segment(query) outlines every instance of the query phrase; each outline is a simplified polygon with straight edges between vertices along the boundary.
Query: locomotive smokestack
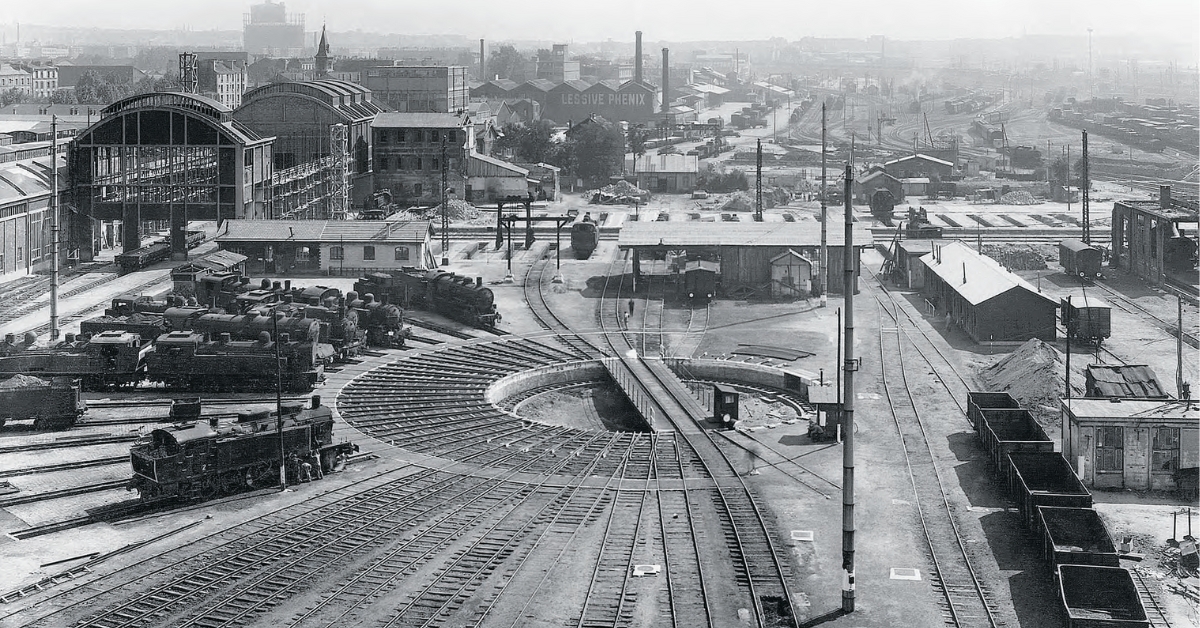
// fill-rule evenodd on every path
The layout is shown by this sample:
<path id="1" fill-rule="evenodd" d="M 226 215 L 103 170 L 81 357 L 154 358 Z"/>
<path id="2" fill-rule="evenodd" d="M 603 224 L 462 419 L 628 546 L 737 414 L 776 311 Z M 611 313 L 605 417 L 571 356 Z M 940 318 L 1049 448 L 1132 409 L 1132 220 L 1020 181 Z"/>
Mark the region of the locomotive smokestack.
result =
<path id="1" fill-rule="evenodd" d="M 477 276 L 476 279 L 476 287 L 482 287 L 483 283 L 483 281 L 481 276 Z"/>
<path id="2" fill-rule="evenodd" d="M 1160 209 L 1171 209 L 1171 185 L 1160 185 Z"/>
<path id="3" fill-rule="evenodd" d="M 643 83 L 643 65 L 642 56 L 643 52 L 642 47 L 642 31 L 636 31 L 635 36 L 635 76 L 634 78 L 637 83 Z"/>
<path id="4" fill-rule="evenodd" d="M 284 289 L 290 291 L 291 289 L 291 280 L 289 279 L 284 281 Z"/>
<path id="5" fill-rule="evenodd" d="M 662 111 L 665 113 L 669 111 L 670 96 L 669 85 L 669 48 L 662 48 Z"/>
<path id="6" fill-rule="evenodd" d="M 321 407 L 321 395 L 313 395 L 311 399 L 312 407 L 314 409 Z"/>

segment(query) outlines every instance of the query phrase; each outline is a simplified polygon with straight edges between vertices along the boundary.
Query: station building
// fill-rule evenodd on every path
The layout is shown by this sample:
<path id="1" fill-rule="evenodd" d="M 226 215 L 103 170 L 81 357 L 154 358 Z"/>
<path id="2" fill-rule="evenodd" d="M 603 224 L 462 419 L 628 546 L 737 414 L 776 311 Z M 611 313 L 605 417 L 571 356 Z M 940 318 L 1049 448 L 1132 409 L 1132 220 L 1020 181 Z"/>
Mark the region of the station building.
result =
<path id="1" fill-rule="evenodd" d="M 228 221 L 215 239 L 221 249 L 245 256 L 245 270 L 251 274 L 293 274 L 351 276 L 385 270 L 397 270 L 403 266 L 437 266 L 430 251 L 431 223 L 424 220 L 398 221 L 349 220 L 262 220 L 258 221 Z"/>

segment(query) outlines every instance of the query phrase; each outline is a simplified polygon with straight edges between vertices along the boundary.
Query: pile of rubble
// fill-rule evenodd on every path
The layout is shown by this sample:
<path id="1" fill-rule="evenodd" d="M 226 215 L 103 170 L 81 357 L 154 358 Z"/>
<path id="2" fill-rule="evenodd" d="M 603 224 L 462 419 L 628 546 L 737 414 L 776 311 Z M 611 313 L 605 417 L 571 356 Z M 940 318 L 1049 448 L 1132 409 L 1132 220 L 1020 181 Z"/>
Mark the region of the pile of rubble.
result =
<path id="1" fill-rule="evenodd" d="M 723 212 L 744 212 L 753 211 L 755 206 L 754 200 L 746 193 L 742 192 L 735 192 L 719 205 L 718 211 Z"/>
<path id="2" fill-rule="evenodd" d="M 616 183 L 606 186 L 594 192 L 591 198 L 590 202 L 594 204 L 626 204 L 631 205 L 636 202 L 643 203 L 650 201 L 650 192 L 639 188 L 626 181 L 622 180 Z"/>
<path id="3" fill-rule="evenodd" d="M 1059 401 L 1063 392 L 1064 359 L 1055 348 L 1041 340 L 1034 338 L 1021 345 L 1017 350 L 982 371 L 981 377 L 992 391 L 1009 393 L 1024 407 L 1034 414 L 1042 425 L 1048 425 L 1059 421 Z"/>
<path id="4" fill-rule="evenodd" d="M 1051 245 L 1017 244 L 1003 243 L 1005 244 L 986 244 L 982 246 L 982 253 L 994 259 L 1006 268 L 1012 271 L 1025 270 L 1043 270 L 1048 268 L 1048 260 L 1054 259 Z"/>
<path id="5" fill-rule="evenodd" d="M 1040 203 L 1031 193 L 1025 190 L 1015 190 L 1001 196 L 999 200 L 999 204 L 1014 205 L 1032 205 Z"/>
<path id="6" fill-rule="evenodd" d="M 447 209 L 448 219 L 452 221 L 473 220 L 480 217 L 481 213 L 476 207 L 465 201 L 456 199 L 451 199 L 446 203 Z M 440 218 L 442 214 L 442 206 L 439 204 L 428 211 L 427 214 L 430 218 Z"/>

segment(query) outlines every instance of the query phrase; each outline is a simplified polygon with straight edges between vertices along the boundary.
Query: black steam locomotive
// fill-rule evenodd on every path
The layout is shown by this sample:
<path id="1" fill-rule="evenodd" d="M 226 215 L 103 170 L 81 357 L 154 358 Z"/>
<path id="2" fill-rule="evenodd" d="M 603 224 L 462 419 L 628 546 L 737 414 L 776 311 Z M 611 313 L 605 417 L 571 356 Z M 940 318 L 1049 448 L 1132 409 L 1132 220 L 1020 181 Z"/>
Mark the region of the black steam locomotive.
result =
<path id="1" fill-rule="evenodd" d="M 118 254 L 114 260 L 123 274 L 141 269 L 155 263 L 169 259 L 171 254 L 171 247 L 169 238 L 159 240 L 151 244 L 140 247 L 131 251 Z M 205 241 L 205 233 L 201 231 L 188 231 L 186 235 L 186 245 L 189 250 L 199 246 Z"/>
<path id="2" fill-rule="evenodd" d="M 400 273 L 371 273 L 353 284 L 356 294 L 369 295 L 385 303 L 402 304 L 434 311 L 477 327 L 492 328 L 502 319 L 495 306 L 493 291 L 483 286 L 481 277 L 473 280 L 439 269 L 427 270 L 405 266 Z"/>
<path id="3" fill-rule="evenodd" d="M 153 349 L 152 344 L 136 334 L 123 331 L 105 331 L 87 340 L 80 340 L 68 333 L 65 341 L 53 347 L 45 348 L 32 347 L 22 351 L 15 351 L 0 357 L 0 377 L 22 374 L 44 377 L 65 377 L 80 378 L 85 390 L 103 390 L 117 386 L 133 385 L 145 378 L 145 358 Z"/>
<path id="4" fill-rule="evenodd" d="M 172 388 L 184 390 L 269 390 L 275 387 L 277 375 L 283 388 L 297 392 L 307 392 L 324 379 L 325 360 L 320 353 L 319 343 L 309 340 L 292 340 L 287 333 L 279 333 L 278 364 L 275 356 L 276 348 L 270 332 L 260 332 L 257 340 L 234 341 L 228 332 L 220 334 L 216 340 L 209 340 L 208 335 L 187 331 L 178 331 L 159 336 L 146 360 L 146 379 L 153 382 L 161 382 Z"/>
<path id="5" fill-rule="evenodd" d="M 131 449 L 132 477 L 127 489 L 138 491 L 143 501 L 152 502 L 172 499 L 197 500 L 278 484 L 281 459 L 278 414 L 264 411 L 239 414 L 236 425 L 220 427 L 213 422 L 187 423 L 152 431 L 148 442 L 141 442 Z M 334 443 L 332 414 L 329 408 L 321 406 L 319 397 L 314 395 L 311 407 L 305 408 L 299 403 L 283 404 L 283 459 L 290 483 L 320 478 L 323 474 L 342 471 L 350 455 L 358 450 L 358 446 L 348 442 Z"/>
<path id="6" fill-rule="evenodd" d="M 359 323 L 366 333 L 366 341 L 370 346 L 394 348 L 404 348 L 411 331 L 403 325 L 403 310 L 395 305 L 375 300 L 373 294 L 366 294 L 362 300 L 355 291 L 349 291 L 346 300 L 348 306 L 359 313 Z"/>
<path id="7" fill-rule="evenodd" d="M 570 233 L 572 250 L 576 259 L 581 260 L 588 259 L 597 247 L 598 239 L 598 226 L 592 219 L 589 212 L 585 214 L 572 223 Z"/>

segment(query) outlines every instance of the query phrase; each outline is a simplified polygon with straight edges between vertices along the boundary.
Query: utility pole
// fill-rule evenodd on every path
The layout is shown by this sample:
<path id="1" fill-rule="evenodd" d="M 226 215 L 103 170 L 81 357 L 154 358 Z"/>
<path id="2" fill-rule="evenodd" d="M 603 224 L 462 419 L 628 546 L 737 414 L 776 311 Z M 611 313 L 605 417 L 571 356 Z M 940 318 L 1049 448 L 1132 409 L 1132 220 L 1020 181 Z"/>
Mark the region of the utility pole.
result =
<path id="1" fill-rule="evenodd" d="M 1082 130 L 1082 170 L 1081 174 L 1082 202 L 1082 239 L 1085 244 L 1090 244 L 1090 202 L 1089 193 L 1090 183 L 1088 151 L 1088 131 Z"/>
<path id="2" fill-rule="evenodd" d="M 57 116 L 52 116 L 51 126 L 52 132 L 51 169 L 52 191 L 50 200 L 51 206 L 52 253 L 51 260 L 51 273 L 52 277 L 50 299 L 50 341 L 56 341 L 60 336 L 58 309 L 59 267 L 60 248 L 59 237 L 59 220 L 57 150 Z"/>
<path id="3" fill-rule="evenodd" d="M 1176 384 L 1177 394 L 1177 398 L 1183 399 L 1188 395 L 1185 395 L 1185 385 L 1183 377 L 1183 318 L 1182 295 L 1177 293 L 1177 323 L 1178 327 L 1177 342 L 1177 379 Z"/>
<path id="4" fill-rule="evenodd" d="M 842 564 L 843 571 L 842 610 L 846 613 L 853 612 L 855 607 L 855 571 L 854 564 L 855 542 L 854 499 L 854 405 L 855 393 L 853 381 L 854 373 L 857 369 L 857 361 L 854 357 L 854 324 L 855 252 L 853 243 L 851 198 L 853 171 L 848 163 L 845 170 L 844 199 L 845 221 L 845 236 L 843 249 L 844 271 L 845 327 L 843 417 L 843 509 Z"/>
<path id="5" fill-rule="evenodd" d="M 441 266 L 449 266 L 449 260 L 448 256 L 449 250 L 448 221 L 448 170 L 446 157 L 447 155 L 447 145 L 445 137 L 443 135 L 441 146 L 441 182 L 442 196 L 441 235 L 442 253 Z"/>
<path id="6" fill-rule="evenodd" d="M 825 307 L 827 303 L 828 277 L 827 223 L 826 186 L 826 105 L 823 101 L 822 107 L 821 146 L 821 161 L 820 190 L 819 194 L 820 206 L 821 237 L 820 246 L 820 294 L 821 306 Z"/>
<path id="7" fill-rule="evenodd" d="M 1066 156 L 1066 181 L 1065 181 L 1067 205 L 1067 213 L 1069 214 L 1071 210 L 1071 196 L 1070 187 L 1071 179 L 1070 146 L 1069 143 L 1065 146 Z"/>
<path id="8" fill-rule="evenodd" d="M 755 214 L 754 218 L 756 222 L 762 222 L 763 218 L 762 213 L 762 145 L 761 139 L 757 140 L 756 157 L 756 191 Z"/>
<path id="9" fill-rule="evenodd" d="M 1069 328 L 1066 333 L 1065 376 L 1065 398 L 1069 405 L 1072 395 L 1070 379 L 1071 371 L 1071 334 Z M 1067 310 L 1070 311 L 1071 305 L 1071 295 L 1066 296 Z"/>

